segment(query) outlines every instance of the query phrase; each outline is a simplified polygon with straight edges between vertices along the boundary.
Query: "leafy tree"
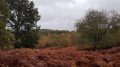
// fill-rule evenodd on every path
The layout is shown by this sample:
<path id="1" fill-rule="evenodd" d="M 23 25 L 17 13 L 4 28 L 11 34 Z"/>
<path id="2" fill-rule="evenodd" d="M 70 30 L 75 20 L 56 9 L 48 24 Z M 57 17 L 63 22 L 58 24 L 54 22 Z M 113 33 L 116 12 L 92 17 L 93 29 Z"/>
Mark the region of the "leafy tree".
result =
<path id="1" fill-rule="evenodd" d="M 10 39 L 9 41 L 11 34 L 11 33 L 4 28 L 6 28 L 7 20 L 7 19 L 10 15 L 8 6 L 5 2 L 4 0 L 0 0 L 0 49 L 2 49 L 3 51 L 4 46 L 9 44 L 10 43 Z"/>
<path id="2" fill-rule="evenodd" d="M 84 44 L 85 43 L 89 42 L 89 44 L 92 43 L 98 45 L 96 44 L 100 44 L 100 42 L 102 42 L 104 38 L 106 38 L 108 34 L 116 33 L 116 29 L 117 31 L 119 24 L 120 26 L 119 18 L 120 20 L 120 15 L 116 12 L 113 10 L 114 11 L 109 11 L 109 12 L 102 10 L 104 11 L 99 11 L 92 9 L 88 11 L 83 19 L 78 20 L 75 26 L 76 26 L 77 32 L 79 32 L 81 36 L 80 37 L 80 42 Z"/>
<path id="3" fill-rule="evenodd" d="M 18 48 L 24 47 L 27 48 L 34 48 L 36 43 L 37 43 L 38 38 L 39 40 L 38 31 L 39 27 L 37 25 L 37 21 L 40 20 L 40 16 L 37 8 L 34 8 L 34 4 L 33 1 L 23 0 L 6 0 L 7 4 L 8 4 L 10 9 L 11 9 L 11 18 L 10 16 L 8 23 L 9 21 L 9 26 L 13 32 L 15 36 L 15 39 L 16 41 L 14 45 L 16 45 L 13 47 Z"/>

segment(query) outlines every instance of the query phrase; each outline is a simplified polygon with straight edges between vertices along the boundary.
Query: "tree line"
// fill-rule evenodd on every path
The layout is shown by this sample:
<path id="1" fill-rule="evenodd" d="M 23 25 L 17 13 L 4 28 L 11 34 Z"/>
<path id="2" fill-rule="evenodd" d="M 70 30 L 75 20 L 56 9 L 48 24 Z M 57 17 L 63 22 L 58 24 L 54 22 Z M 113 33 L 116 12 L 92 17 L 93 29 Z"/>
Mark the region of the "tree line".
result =
<path id="1" fill-rule="evenodd" d="M 25 0 L 0 0 L 0 48 L 1 50 L 7 48 L 5 49 L 16 48 L 41 48 L 53 46 L 62 46 L 66 47 L 67 46 L 78 45 L 78 48 L 82 48 L 85 47 L 98 49 L 99 48 L 106 48 L 115 46 L 119 46 L 120 42 L 120 15 L 117 11 L 113 10 L 108 11 L 104 10 L 99 10 L 91 9 L 87 11 L 86 15 L 82 18 L 76 21 L 75 25 L 76 31 L 69 32 L 69 31 L 50 30 L 44 29 L 40 30 L 40 26 L 37 25 L 37 22 L 40 20 L 41 16 L 40 16 L 37 8 L 35 8 L 33 1 Z"/>
<path id="2" fill-rule="evenodd" d="M 76 31 L 67 33 L 63 33 L 58 35 L 59 34 L 50 34 L 50 33 L 46 35 L 41 36 L 40 40 L 38 41 L 40 42 L 37 46 L 38 48 L 43 47 L 58 46 L 64 46 L 62 47 L 77 45 L 78 47 L 78 49 L 103 49 L 103 48 L 105 49 L 120 45 L 120 14 L 114 10 L 110 10 L 110 11 L 103 10 L 99 11 L 94 9 L 89 9 L 84 17 L 76 21 L 75 25 Z"/>
<path id="3" fill-rule="evenodd" d="M 78 40 L 77 36 L 78 38 L 78 34 L 74 31 L 72 31 L 68 33 L 55 34 L 57 33 L 53 34 L 49 33 L 46 35 L 41 35 L 40 33 L 40 37 L 39 42 L 36 46 L 36 48 L 43 48 L 55 46 L 60 46 L 64 47 L 73 46 L 74 44 L 74 47 L 77 43 L 78 44 L 77 38 Z"/>
<path id="4" fill-rule="evenodd" d="M 64 30 L 57 30 L 45 29 L 40 29 L 40 34 L 42 35 L 53 34 L 57 34 L 58 35 L 64 33 L 70 33 L 70 31 Z"/>

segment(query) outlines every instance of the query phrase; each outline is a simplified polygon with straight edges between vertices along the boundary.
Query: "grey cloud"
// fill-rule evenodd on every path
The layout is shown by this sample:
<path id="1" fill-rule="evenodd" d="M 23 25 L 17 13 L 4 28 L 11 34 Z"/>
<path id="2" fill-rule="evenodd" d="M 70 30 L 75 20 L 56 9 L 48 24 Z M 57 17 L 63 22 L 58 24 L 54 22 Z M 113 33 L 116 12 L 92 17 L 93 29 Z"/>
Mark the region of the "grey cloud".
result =
<path id="1" fill-rule="evenodd" d="M 96 9 L 119 9 L 120 7 L 119 8 L 120 4 L 120 0 L 89 0 L 89 5 L 93 6 L 91 7 L 96 7 Z"/>
<path id="2" fill-rule="evenodd" d="M 85 12 L 88 8 L 103 9 L 111 9 L 116 8 L 114 9 L 119 9 L 119 6 L 120 0 L 33 0 L 35 4 L 36 7 L 39 8 L 39 11 L 41 15 L 41 19 L 38 23 L 38 25 L 41 25 L 41 28 L 50 29 L 68 30 L 74 30 L 74 27 L 75 21 L 82 17 L 84 17 L 82 16 L 86 13 Z"/>
<path id="3" fill-rule="evenodd" d="M 57 2 L 73 2 L 73 0 L 32 0 L 30 1 L 34 1 L 37 6 L 40 5 L 46 5 L 53 4 Z"/>

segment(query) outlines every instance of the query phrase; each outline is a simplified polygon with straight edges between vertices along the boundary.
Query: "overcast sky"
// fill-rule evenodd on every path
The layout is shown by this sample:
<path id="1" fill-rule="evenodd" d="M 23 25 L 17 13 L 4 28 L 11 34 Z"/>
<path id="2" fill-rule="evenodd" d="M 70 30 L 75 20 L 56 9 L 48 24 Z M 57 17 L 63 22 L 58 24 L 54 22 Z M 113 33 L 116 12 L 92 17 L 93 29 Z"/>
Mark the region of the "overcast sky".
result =
<path id="1" fill-rule="evenodd" d="M 41 25 L 41 28 L 44 29 L 62 30 L 75 30 L 74 25 L 79 18 L 83 17 L 86 11 L 87 10 L 91 8 L 98 9 L 98 10 L 105 9 L 109 10 L 111 9 L 118 10 L 119 12 L 120 4 L 120 0 L 29 0 L 32 1 L 35 3 L 35 7 L 37 7 L 41 16 L 41 20 L 39 22 L 38 20 L 38 25 Z"/>

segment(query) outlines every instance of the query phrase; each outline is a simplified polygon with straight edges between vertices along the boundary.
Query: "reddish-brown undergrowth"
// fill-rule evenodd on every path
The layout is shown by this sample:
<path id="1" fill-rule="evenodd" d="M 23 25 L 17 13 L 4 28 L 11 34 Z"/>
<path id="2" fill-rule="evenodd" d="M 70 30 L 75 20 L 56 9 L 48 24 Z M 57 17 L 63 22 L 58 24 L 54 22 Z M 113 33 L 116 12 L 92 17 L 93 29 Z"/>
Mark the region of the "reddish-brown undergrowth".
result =
<path id="1" fill-rule="evenodd" d="M 6 51 L 0 51 L 0 67 L 120 67 L 120 47 L 116 47 L 106 50 L 87 51 L 83 50 L 77 51 L 75 46 L 73 46 L 71 47 L 64 48 L 60 47 L 55 47 L 40 49 L 18 49 Z"/>

